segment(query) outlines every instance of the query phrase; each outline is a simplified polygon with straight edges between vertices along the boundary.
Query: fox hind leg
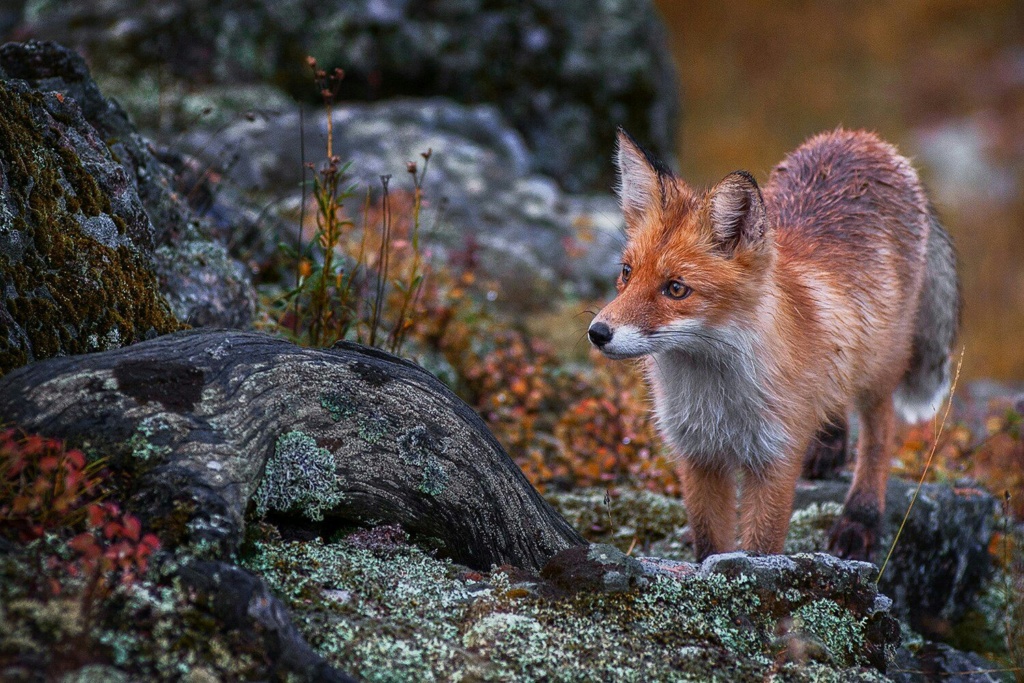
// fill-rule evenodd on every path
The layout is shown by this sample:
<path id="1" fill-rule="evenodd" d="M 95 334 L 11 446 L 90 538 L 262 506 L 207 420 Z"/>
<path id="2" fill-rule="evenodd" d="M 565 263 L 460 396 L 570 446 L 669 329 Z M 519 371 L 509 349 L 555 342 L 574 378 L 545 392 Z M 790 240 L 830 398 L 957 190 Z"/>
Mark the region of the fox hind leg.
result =
<path id="1" fill-rule="evenodd" d="M 735 547 L 737 518 L 736 485 L 734 473 L 731 468 L 708 466 L 683 459 L 678 462 L 678 470 L 681 479 L 684 501 L 691 529 L 693 533 L 695 553 L 699 562 L 713 554 L 732 551 Z"/>
<path id="2" fill-rule="evenodd" d="M 848 456 L 848 423 L 845 415 L 834 418 L 819 430 L 817 434 L 812 438 L 804 456 L 802 478 L 810 480 L 834 479 L 846 463 Z"/>
<path id="3" fill-rule="evenodd" d="M 829 551 L 842 558 L 869 561 L 880 536 L 885 505 L 885 496 L 889 470 L 889 459 L 894 431 L 895 414 L 892 394 L 887 394 L 882 398 L 875 397 L 861 402 L 861 424 L 853 483 L 845 501 L 842 515 L 830 532 Z"/>

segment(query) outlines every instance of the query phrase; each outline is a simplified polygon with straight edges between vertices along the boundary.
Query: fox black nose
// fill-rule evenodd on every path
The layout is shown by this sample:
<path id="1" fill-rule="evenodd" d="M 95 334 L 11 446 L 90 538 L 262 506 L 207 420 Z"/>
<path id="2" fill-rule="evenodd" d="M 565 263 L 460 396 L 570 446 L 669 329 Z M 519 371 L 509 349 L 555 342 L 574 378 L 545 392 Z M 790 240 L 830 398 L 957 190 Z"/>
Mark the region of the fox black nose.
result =
<path id="1" fill-rule="evenodd" d="M 602 347 L 613 339 L 613 333 L 607 324 L 598 321 L 589 327 L 588 334 L 590 340 L 596 347 Z"/>

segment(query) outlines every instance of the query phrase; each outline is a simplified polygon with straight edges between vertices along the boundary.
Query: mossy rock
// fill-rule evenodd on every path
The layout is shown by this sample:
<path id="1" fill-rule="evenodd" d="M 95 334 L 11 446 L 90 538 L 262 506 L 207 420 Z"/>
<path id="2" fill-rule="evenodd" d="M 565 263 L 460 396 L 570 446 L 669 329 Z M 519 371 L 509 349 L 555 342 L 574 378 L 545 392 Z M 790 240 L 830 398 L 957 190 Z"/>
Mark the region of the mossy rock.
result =
<path id="1" fill-rule="evenodd" d="M 86 123 L 76 102 L 57 93 L 36 92 L 17 80 L 0 81 L 0 195 L 0 286 L 5 294 L 0 302 L 0 374 L 37 359 L 114 348 L 182 328 L 160 292 L 152 266 L 152 228 L 136 194 L 127 191 L 115 196 L 101 190 L 96 176 L 104 176 L 105 185 L 128 187 L 127 177 L 92 128 Z"/>
<path id="2" fill-rule="evenodd" d="M 141 136 L 117 103 L 103 96 L 80 55 L 55 43 L 33 42 L 0 45 L 0 269 L 0 374 L 37 359 L 120 347 L 193 324 L 226 327 L 247 327 L 254 316 L 255 296 L 249 272 L 214 237 L 211 223 L 175 185 L 175 171 L 161 161 L 161 152 Z"/>

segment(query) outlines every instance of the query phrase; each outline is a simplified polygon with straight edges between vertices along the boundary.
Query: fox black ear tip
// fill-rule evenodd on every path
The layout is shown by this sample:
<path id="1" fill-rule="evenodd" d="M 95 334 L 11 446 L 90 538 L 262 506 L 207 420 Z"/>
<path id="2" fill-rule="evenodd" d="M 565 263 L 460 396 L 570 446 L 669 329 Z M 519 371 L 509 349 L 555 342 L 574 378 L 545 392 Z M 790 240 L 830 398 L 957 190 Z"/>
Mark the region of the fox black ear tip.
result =
<path id="1" fill-rule="evenodd" d="M 759 185 L 753 175 L 748 170 L 738 170 L 730 174 L 731 176 L 735 176 L 741 179 L 741 181 L 754 187 L 759 189 Z"/>

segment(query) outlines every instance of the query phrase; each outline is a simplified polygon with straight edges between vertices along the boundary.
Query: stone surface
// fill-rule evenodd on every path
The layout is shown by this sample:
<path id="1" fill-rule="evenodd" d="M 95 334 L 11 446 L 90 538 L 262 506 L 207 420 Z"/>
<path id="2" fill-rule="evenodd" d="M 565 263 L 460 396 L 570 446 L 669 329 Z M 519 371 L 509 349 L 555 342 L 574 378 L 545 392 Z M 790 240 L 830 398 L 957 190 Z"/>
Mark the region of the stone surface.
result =
<path id="1" fill-rule="evenodd" d="M 272 592 L 265 580 L 229 563 L 200 560 L 188 563 L 178 573 L 185 587 L 206 596 L 212 613 L 221 621 L 222 627 L 236 632 L 251 640 L 259 642 L 263 649 L 271 671 L 314 683 L 355 683 L 355 679 L 334 668 L 312 649 L 293 623 L 287 607 Z"/>
<path id="2" fill-rule="evenodd" d="M 82 58 L 57 44 L 12 42 L 0 48 L 0 76 L 9 102 L 4 111 L 21 111 L 24 115 L 8 117 L 6 125 L 21 128 L 5 132 L 2 230 L 6 236 L 4 253 L 10 264 L 27 254 L 29 236 L 41 232 L 40 219 L 63 225 L 60 237 L 31 237 L 47 268 L 64 282 L 59 289 L 39 281 L 40 291 L 25 293 L 37 284 L 30 279 L 13 284 L 23 298 L 34 300 L 35 307 L 54 308 L 54 299 L 60 315 L 72 320 L 85 309 L 91 323 L 66 328 L 59 346 L 25 347 L 24 335 L 8 332 L 6 343 L 20 345 L 22 361 L 56 354 L 108 348 L 145 338 L 149 330 L 161 332 L 176 328 L 171 316 L 156 312 L 154 294 L 141 293 L 156 280 L 176 319 L 196 325 L 247 326 L 254 315 L 255 296 L 246 270 L 229 256 L 225 247 L 209 238 L 209 226 L 175 193 L 172 170 L 161 162 L 118 105 L 101 94 Z M 34 193 L 33 176 L 50 183 Z M 48 320 L 46 326 L 57 330 L 60 326 Z"/>
<path id="3" fill-rule="evenodd" d="M 113 157 L 101 133 L 91 126 L 77 100 L 53 89 L 54 82 L 40 87 L 19 78 L 34 66 L 33 58 L 45 64 L 35 70 L 54 69 L 68 76 L 85 77 L 83 64 L 70 53 L 42 47 L 22 49 L 8 44 L 0 52 L 0 234 L 0 374 L 40 358 L 112 348 L 181 328 L 159 290 L 153 267 L 153 228 L 125 169 Z"/>
<path id="4" fill-rule="evenodd" d="M 643 565 L 635 559 L 628 556 L 613 546 L 602 544 L 594 544 L 588 547 L 584 546 L 571 548 L 560 552 L 550 559 L 541 571 L 541 576 L 560 589 L 567 591 L 612 592 L 621 592 L 648 583 L 643 577 L 644 572 Z"/>
<path id="5" fill-rule="evenodd" d="M 880 591 L 894 600 L 893 612 L 918 631 L 930 637 L 948 637 L 951 628 L 970 610 L 992 570 L 988 547 L 995 525 L 996 501 L 991 495 L 975 487 L 926 484 L 916 502 L 881 580 Z M 634 545 L 643 554 L 675 560 L 693 560 L 692 541 L 687 535 L 685 506 L 680 500 L 651 493 L 626 492 L 610 501 L 603 489 L 585 489 L 571 492 L 546 494 L 554 507 L 594 542 L 612 543 L 624 550 Z M 849 485 L 846 481 L 801 482 L 798 486 L 785 552 L 791 554 L 823 551 L 826 547 L 828 532 L 838 517 Z M 880 566 L 908 507 L 916 484 L 890 477 L 881 550 L 874 560 Z"/>
<path id="6" fill-rule="evenodd" d="M 678 87 L 663 27 L 651 2 L 564 0 L 532 0 L 514 3 L 495 0 L 330 0 L 323 2 L 252 0 L 240 3 L 182 0 L 142 6 L 131 0 L 38 5 L 18 30 L 35 37 L 59 40 L 82 51 L 101 69 L 112 74 L 145 74 L 160 69 L 164 89 L 171 83 L 277 83 L 302 99 L 314 95 L 304 57 L 314 55 L 325 68 L 341 67 L 348 73 L 342 96 L 347 99 L 378 99 L 399 96 L 445 96 L 464 103 L 490 103 L 498 107 L 524 138 L 530 150 L 532 170 L 545 172 L 571 191 L 606 189 L 611 181 L 610 157 L 616 125 L 622 125 L 663 157 L 671 158 L 678 110 Z"/>
<path id="7" fill-rule="evenodd" d="M 611 590 L 591 584 L 570 592 L 506 567 L 471 573 L 407 546 L 368 546 L 362 540 L 291 542 L 269 539 L 257 542 L 244 566 L 262 575 L 295 613 L 299 628 L 328 661 L 361 677 L 394 680 L 590 681 L 595 680 L 762 681 L 772 676 L 794 681 L 836 680 L 887 681 L 879 668 L 879 653 L 892 652 L 900 639 L 898 625 L 886 612 L 887 603 L 856 564 L 820 555 L 802 555 L 780 564 L 773 558 L 731 557 L 684 572 L 644 572 L 629 590 Z M 620 567 L 623 559 L 598 546 L 569 552 L 603 558 Z M 819 643 L 818 648 L 802 647 L 803 657 L 779 657 L 782 643 Z M 635 567 L 647 564 L 626 558 Z"/>
<path id="8" fill-rule="evenodd" d="M 924 681 L 959 683 L 996 683 L 1011 680 L 1005 677 L 1005 671 L 992 671 L 1000 668 L 977 654 L 959 651 L 941 643 L 925 642 L 911 648 L 901 648 L 897 651 L 893 665 L 888 674 L 890 678 L 898 683 L 917 683 Z"/>
<path id="9" fill-rule="evenodd" d="M 427 201 L 421 224 L 430 247 L 449 260 L 474 263 L 484 276 L 499 279 L 498 303 L 513 306 L 541 305 L 566 289 L 584 297 L 606 292 L 614 281 L 624 226 L 616 200 L 610 195 L 568 195 L 561 191 L 553 179 L 531 171 L 531 154 L 519 133 L 509 126 L 500 110 L 490 105 L 464 106 L 442 98 L 422 100 L 395 100 L 367 105 L 343 104 L 335 107 L 333 118 L 333 149 L 349 166 L 358 191 L 350 203 L 359 208 L 367 188 L 378 198 L 381 193 L 381 176 L 391 175 L 390 192 L 413 192 L 413 185 L 405 165 L 412 160 L 423 166 L 421 153 L 432 150 L 423 190 Z M 282 113 L 238 120 L 214 131 L 197 130 L 180 138 L 182 149 L 200 160 L 199 166 L 218 168 L 223 183 L 245 191 L 279 197 L 281 205 L 298 205 L 301 195 L 302 159 L 315 160 L 325 157 L 327 127 L 325 114 L 307 113 L 303 129 L 299 112 L 293 107 Z M 611 146 L 607 147 L 601 161 L 611 168 Z"/>
<path id="10" fill-rule="evenodd" d="M 896 613 L 908 621 L 914 629 L 932 637 L 948 633 L 949 627 L 969 609 L 991 567 L 988 545 L 993 532 L 997 503 L 991 495 L 978 488 L 925 484 L 915 502 L 880 582 L 882 592 L 894 599 Z M 911 501 L 916 484 L 892 478 L 886 496 L 885 529 L 875 561 L 881 565 Z M 797 491 L 795 510 L 817 503 L 842 501 L 848 486 L 847 482 L 815 482 L 801 485 Z"/>

